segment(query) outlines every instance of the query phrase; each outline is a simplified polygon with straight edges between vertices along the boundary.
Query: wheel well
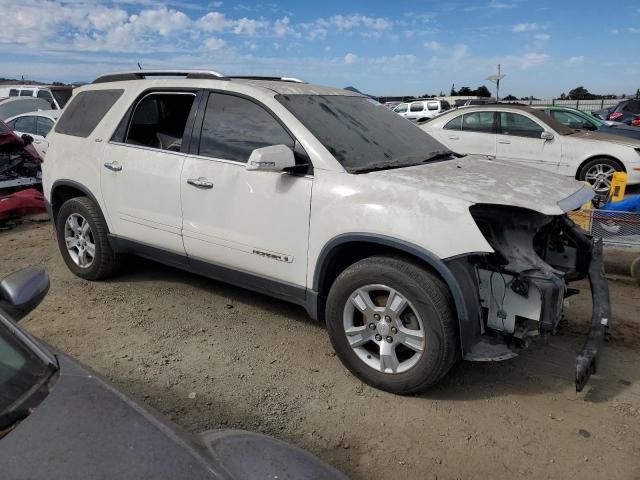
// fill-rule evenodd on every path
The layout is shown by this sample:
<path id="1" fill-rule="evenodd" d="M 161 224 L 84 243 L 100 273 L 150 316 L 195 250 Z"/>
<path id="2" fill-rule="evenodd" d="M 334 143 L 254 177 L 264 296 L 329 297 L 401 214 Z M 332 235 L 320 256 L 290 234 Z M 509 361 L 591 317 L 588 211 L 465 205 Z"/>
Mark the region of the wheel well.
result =
<path id="1" fill-rule="evenodd" d="M 614 157 L 607 155 L 595 155 L 586 159 L 581 163 L 576 171 L 575 178 L 579 179 L 581 171 L 586 164 L 595 159 L 605 159 L 610 160 L 618 164 L 626 174 L 626 169 L 621 161 L 620 161 Z"/>
<path id="2" fill-rule="evenodd" d="M 61 206 L 68 200 L 74 198 L 83 196 L 87 196 L 83 191 L 75 187 L 67 185 L 61 185 L 54 188 L 52 192 L 51 199 L 51 205 L 54 223 L 58 213 Z"/>
<path id="3" fill-rule="evenodd" d="M 324 321 L 324 307 L 327 296 L 331 286 L 340 273 L 350 266 L 359 261 L 375 255 L 390 255 L 403 257 L 406 259 L 427 269 L 439 277 L 447 284 L 446 279 L 427 262 L 419 257 L 395 247 L 387 245 L 364 241 L 354 241 L 340 244 L 331 250 L 326 256 L 322 264 L 316 287 L 318 290 L 318 320 Z"/>

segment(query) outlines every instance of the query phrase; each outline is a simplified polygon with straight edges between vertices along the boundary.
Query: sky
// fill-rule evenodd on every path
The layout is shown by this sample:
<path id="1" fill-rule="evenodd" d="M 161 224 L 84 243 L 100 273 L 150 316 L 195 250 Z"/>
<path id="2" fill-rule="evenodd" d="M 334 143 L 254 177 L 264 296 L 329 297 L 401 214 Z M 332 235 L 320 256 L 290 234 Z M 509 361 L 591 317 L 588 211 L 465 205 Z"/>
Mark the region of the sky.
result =
<path id="1" fill-rule="evenodd" d="M 593 93 L 634 94 L 640 85 L 640 0 L 581 0 L 524 0 L 320 1 L 242 2 L 199 0 L 156 1 L 152 0 L 20 0 L 0 0 L 0 77 L 70 82 L 89 81 L 105 72 L 147 68 L 179 68 L 212 69 L 226 74 L 281 75 L 300 77 L 310 82 L 340 87 L 353 86 L 366 93 L 377 95 L 415 95 L 448 93 L 452 86 L 495 86 L 484 79 L 502 65 L 501 95 L 532 96 L 549 99 L 582 84 Z"/>

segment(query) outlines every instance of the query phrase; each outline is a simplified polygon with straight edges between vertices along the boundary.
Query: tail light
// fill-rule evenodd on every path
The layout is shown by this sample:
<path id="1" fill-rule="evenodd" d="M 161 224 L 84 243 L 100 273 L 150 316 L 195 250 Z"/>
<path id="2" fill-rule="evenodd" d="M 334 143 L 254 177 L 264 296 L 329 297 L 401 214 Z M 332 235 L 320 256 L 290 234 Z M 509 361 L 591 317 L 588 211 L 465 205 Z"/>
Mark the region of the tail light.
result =
<path id="1" fill-rule="evenodd" d="M 632 120 L 631 125 L 640 127 L 640 118 L 637 118 Z"/>
<path id="2" fill-rule="evenodd" d="M 618 119 L 621 119 L 623 115 L 621 112 L 614 112 L 609 115 L 609 120 L 614 121 L 618 121 Z"/>

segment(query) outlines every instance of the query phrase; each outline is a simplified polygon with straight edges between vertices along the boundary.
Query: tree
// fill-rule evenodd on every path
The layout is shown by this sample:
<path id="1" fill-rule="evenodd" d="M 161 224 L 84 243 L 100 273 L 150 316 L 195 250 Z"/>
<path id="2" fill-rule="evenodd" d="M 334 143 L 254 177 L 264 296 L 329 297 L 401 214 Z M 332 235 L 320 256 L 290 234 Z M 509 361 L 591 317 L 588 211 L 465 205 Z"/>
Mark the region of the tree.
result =
<path id="1" fill-rule="evenodd" d="M 567 98 L 566 94 L 563 92 L 562 92 L 559 98 L 561 100 L 566 100 Z"/>
<path id="2" fill-rule="evenodd" d="M 581 100 L 590 99 L 594 96 L 585 88 L 586 87 L 580 86 L 573 89 L 569 92 L 569 99 L 574 100 Z"/>
<path id="3" fill-rule="evenodd" d="M 491 93 L 489 89 L 486 86 L 482 85 L 475 90 L 474 94 L 479 97 L 491 97 Z"/>
<path id="4" fill-rule="evenodd" d="M 636 98 L 639 98 L 640 100 L 640 88 L 638 88 L 636 94 Z"/>
<path id="5" fill-rule="evenodd" d="M 517 97 L 514 96 L 510 94 L 502 98 L 502 100 L 507 101 L 516 101 L 518 100 Z"/>
<path id="6" fill-rule="evenodd" d="M 468 87 L 464 87 L 464 86 L 460 88 L 457 93 L 458 96 L 472 96 L 474 95 L 474 91 L 473 91 Z"/>
<path id="7" fill-rule="evenodd" d="M 450 96 L 457 96 L 458 94 L 455 89 L 455 84 L 452 84 L 452 86 L 450 92 Z"/>

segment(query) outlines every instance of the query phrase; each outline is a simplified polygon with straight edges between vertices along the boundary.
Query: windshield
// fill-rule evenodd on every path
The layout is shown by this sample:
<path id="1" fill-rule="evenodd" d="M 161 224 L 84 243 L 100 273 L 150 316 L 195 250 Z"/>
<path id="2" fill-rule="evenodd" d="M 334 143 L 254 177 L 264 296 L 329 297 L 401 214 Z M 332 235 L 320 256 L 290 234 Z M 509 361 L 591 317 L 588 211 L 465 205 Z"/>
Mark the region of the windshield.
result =
<path id="1" fill-rule="evenodd" d="M 575 133 L 575 130 L 568 127 L 547 115 L 542 111 L 531 108 L 526 110 L 533 115 L 539 120 L 547 125 L 556 132 L 561 135 L 570 135 Z"/>
<path id="2" fill-rule="evenodd" d="M 277 99 L 283 105 L 306 126 L 348 172 L 357 173 L 376 169 L 395 168 L 418 164 L 437 156 L 442 160 L 442 153 L 449 153 L 445 147 L 413 124 L 377 102 L 365 97 L 351 96 L 308 95 L 277 95 Z"/>
<path id="3" fill-rule="evenodd" d="M 50 373 L 49 365 L 45 362 L 17 338 L 15 334 L 7 328 L 5 324 L 0 321 L 0 417 L 17 408 L 26 400 Z"/>

